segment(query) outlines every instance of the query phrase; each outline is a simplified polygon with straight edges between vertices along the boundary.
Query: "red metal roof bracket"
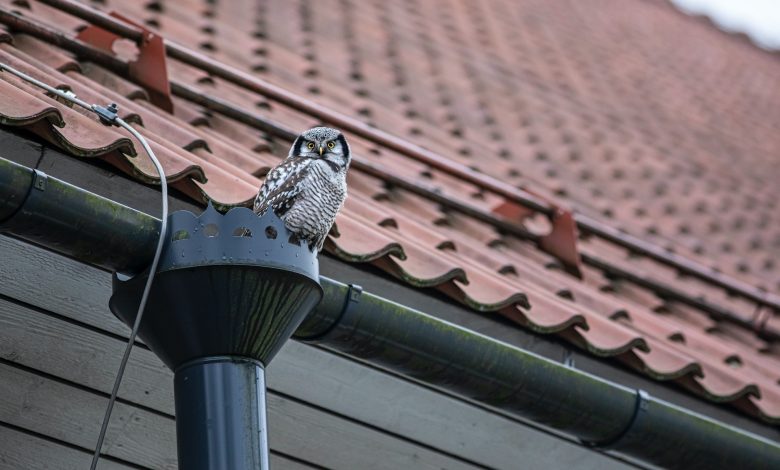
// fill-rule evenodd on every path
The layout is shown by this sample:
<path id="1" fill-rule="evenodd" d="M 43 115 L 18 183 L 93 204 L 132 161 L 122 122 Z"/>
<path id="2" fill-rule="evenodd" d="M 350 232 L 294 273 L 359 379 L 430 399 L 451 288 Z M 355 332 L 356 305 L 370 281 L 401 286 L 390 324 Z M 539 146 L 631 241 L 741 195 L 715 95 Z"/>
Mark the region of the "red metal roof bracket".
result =
<path id="1" fill-rule="evenodd" d="M 542 237 L 539 242 L 539 246 L 546 252 L 558 258 L 564 265 L 567 271 L 576 276 L 581 278 L 581 259 L 576 245 L 578 232 L 576 222 L 571 211 L 556 207 L 554 214 L 550 217 L 552 224 L 552 229 L 550 233 Z"/>
<path id="2" fill-rule="evenodd" d="M 128 61 L 130 77 L 145 88 L 148 93 L 153 104 L 168 112 L 173 114 L 173 104 L 167 70 L 165 45 L 162 37 L 150 31 L 138 24 L 115 12 L 110 12 L 111 16 L 138 29 L 142 34 L 142 39 L 136 44 L 139 52 L 135 60 Z M 117 40 L 125 40 L 125 38 L 108 31 L 98 26 L 90 25 L 78 33 L 77 39 L 115 55 L 114 45 Z"/>
<path id="3" fill-rule="evenodd" d="M 571 211 L 545 200 L 553 209 L 552 214 L 546 214 L 552 225 L 550 233 L 540 236 L 538 243 L 542 250 L 554 256 L 563 263 L 567 271 L 581 278 L 581 259 L 576 244 L 578 231 L 576 222 Z M 493 209 L 492 213 L 518 223 L 537 212 L 532 209 L 520 205 L 506 199 L 503 203 Z M 541 198 L 538 194 L 525 190 L 536 197 Z"/>

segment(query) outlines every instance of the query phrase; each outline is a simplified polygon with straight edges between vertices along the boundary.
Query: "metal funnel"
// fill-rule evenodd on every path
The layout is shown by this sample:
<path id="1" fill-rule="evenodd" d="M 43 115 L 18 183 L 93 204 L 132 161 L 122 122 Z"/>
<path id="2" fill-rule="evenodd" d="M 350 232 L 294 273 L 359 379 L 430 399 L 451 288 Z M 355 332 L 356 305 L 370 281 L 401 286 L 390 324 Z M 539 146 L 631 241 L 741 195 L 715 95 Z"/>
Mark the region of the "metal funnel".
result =
<path id="1" fill-rule="evenodd" d="M 265 428 L 265 390 L 263 370 L 307 315 L 322 298 L 316 253 L 303 242 L 298 243 L 272 210 L 259 217 L 247 208 L 236 208 L 223 215 L 210 206 L 199 216 L 183 210 L 169 216 L 169 231 L 138 335 L 161 360 L 176 373 L 175 384 L 179 462 L 181 468 L 210 470 L 218 468 L 245 469 L 267 468 L 267 440 Z M 113 313 L 128 325 L 133 324 L 148 271 L 131 277 L 115 274 L 110 307 Z"/>

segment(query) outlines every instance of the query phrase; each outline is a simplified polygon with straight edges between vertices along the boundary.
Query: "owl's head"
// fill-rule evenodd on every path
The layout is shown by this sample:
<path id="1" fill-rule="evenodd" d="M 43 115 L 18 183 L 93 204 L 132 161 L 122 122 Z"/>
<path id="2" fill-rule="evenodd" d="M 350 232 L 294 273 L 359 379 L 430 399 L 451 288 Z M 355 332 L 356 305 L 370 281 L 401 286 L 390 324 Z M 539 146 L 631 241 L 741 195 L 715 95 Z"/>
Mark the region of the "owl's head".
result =
<path id="1" fill-rule="evenodd" d="M 318 159 L 324 159 L 340 168 L 348 168 L 351 159 L 350 150 L 344 135 L 338 130 L 326 127 L 314 127 L 304 132 L 298 136 L 294 142 L 290 152 L 290 156 Z"/>

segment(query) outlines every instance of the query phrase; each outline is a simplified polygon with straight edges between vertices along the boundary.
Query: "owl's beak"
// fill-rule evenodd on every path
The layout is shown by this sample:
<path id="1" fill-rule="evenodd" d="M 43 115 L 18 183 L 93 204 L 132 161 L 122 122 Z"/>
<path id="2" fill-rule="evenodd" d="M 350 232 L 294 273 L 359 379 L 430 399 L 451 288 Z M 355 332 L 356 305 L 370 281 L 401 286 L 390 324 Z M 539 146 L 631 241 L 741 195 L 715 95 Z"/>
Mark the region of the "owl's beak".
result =
<path id="1" fill-rule="evenodd" d="M 319 146 L 319 155 L 322 156 L 323 154 L 324 148 L 321 146 Z"/>

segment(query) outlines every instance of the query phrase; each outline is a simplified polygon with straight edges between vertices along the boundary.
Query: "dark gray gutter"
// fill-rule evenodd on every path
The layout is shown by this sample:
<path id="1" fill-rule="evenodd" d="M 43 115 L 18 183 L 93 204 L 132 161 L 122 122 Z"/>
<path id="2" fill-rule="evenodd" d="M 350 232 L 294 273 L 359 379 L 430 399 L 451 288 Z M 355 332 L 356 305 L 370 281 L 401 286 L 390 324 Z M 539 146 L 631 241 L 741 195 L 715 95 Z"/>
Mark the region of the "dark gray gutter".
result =
<path id="1" fill-rule="evenodd" d="M 326 278 L 320 278 L 325 295 L 317 311 L 310 315 L 295 335 L 298 340 L 321 345 L 467 397 L 471 399 L 564 432 L 598 448 L 611 449 L 641 461 L 667 468 L 780 468 L 780 444 L 648 396 L 644 392 L 624 387 L 557 363 L 442 320 Z M 0 232 L 112 271 L 137 270 L 152 258 L 159 220 L 48 176 L 41 190 L 35 171 L 0 158 Z"/>

